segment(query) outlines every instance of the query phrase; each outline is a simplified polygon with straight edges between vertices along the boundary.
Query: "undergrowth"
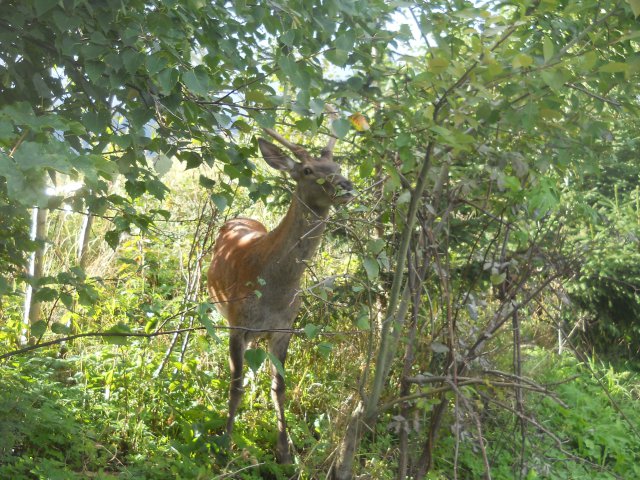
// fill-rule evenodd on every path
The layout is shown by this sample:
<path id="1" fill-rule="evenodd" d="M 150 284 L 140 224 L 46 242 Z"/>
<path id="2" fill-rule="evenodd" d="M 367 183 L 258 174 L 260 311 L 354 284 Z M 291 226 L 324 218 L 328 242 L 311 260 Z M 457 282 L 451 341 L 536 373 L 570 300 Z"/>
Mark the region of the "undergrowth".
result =
<path id="1" fill-rule="evenodd" d="M 477 399 L 476 408 L 481 412 L 485 444 L 493 478 L 502 479 L 519 478 L 528 479 L 621 479 L 640 478 L 640 384 L 637 365 L 625 364 L 613 365 L 593 360 L 582 364 L 570 354 L 560 356 L 546 350 L 536 348 L 529 351 L 523 365 L 525 375 L 539 384 L 547 386 L 549 394 L 527 392 L 524 396 L 524 411 L 514 414 L 477 393 L 491 386 L 462 389 L 469 397 Z M 485 469 L 477 444 L 465 430 L 463 422 L 459 445 L 458 468 L 462 478 L 483 478 Z M 456 448 L 454 435 L 444 435 L 438 445 L 437 466 L 440 472 L 451 472 L 454 460 L 452 453 Z M 514 406 L 511 392 L 494 393 L 494 400 Z"/>
<path id="2" fill-rule="evenodd" d="M 125 478 L 214 478 L 219 475 L 247 479 L 272 478 L 325 478 L 332 449 L 332 424 L 336 419 L 336 389 L 345 387 L 339 373 L 317 372 L 294 361 L 288 377 L 290 392 L 288 414 L 292 439 L 298 451 L 297 466 L 283 467 L 275 464 L 271 449 L 275 442 L 276 429 L 268 393 L 269 377 L 264 368 L 250 377 L 232 448 L 223 434 L 226 410 L 226 366 L 214 364 L 208 355 L 195 355 L 185 364 L 170 363 L 166 372 L 155 378 L 153 373 L 160 356 L 145 343 L 135 345 L 71 348 L 79 352 L 61 359 L 47 356 L 15 357 L 0 370 L 0 478 L 24 479 Z M 547 384 L 558 400 L 533 392 L 526 395 L 524 416 L 537 424 L 527 423 L 523 438 L 517 428 L 518 418 L 488 403 L 484 406 L 484 435 L 493 478 L 607 479 L 612 478 L 640 478 L 640 405 L 638 376 L 631 367 L 580 363 L 569 356 L 554 356 L 543 350 L 529 351 L 525 365 L 527 375 L 541 384 Z M 463 434 L 458 445 L 458 457 L 454 460 L 455 436 L 443 433 L 437 452 L 437 465 L 429 478 L 446 478 L 456 461 L 461 478 L 482 478 L 483 464 L 475 443 Z M 360 461 L 371 478 L 393 478 L 395 438 L 390 428 L 377 435 Z"/>

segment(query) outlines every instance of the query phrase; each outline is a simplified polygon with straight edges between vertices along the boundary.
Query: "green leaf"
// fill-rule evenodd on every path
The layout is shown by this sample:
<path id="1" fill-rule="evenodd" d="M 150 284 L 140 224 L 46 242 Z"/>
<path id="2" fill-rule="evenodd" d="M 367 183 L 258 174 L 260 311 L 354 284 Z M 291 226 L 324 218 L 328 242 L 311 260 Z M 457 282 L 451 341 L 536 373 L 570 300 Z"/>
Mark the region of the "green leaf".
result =
<path id="1" fill-rule="evenodd" d="M 72 166 L 69 160 L 72 155 L 65 144 L 56 141 L 48 143 L 24 142 L 15 152 L 14 159 L 20 170 L 24 171 L 31 169 L 41 172 L 48 168 L 67 174 L 72 173 Z"/>
<path id="2" fill-rule="evenodd" d="M 216 181 L 209 178 L 201 174 L 199 177 L 199 184 L 203 187 L 209 189 L 213 188 L 215 186 L 216 182 Z"/>
<path id="3" fill-rule="evenodd" d="M 122 345 L 126 345 L 128 341 L 128 337 L 125 335 L 108 335 L 104 337 L 107 342 L 111 344 Z M 107 330 L 106 333 L 125 334 L 131 333 L 130 327 L 121 322 Z"/>
<path id="4" fill-rule="evenodd" d="M 304 326 L 303 330 L 308 339 L 312 339 L 315 338 L 322 329 L 322 327 L 309 323 Z"/>
<path id="5" fill-rule="evenodd" d="M 597 52 L 590 50 L 583 55 L 579 65 L 582 72 L 587 72 L 591 71 L 598 61 L 599 58 Z"/>
<path id="6" fill-rule="evenodd" d="M 518 192 L 521 188 L 521 183 L 519 179 L 517 177 L 509 175 L 505 175 L 501 178 L 502 182 L 502 186 L 509 189 L 513 192 Z"/>
<path id="7" fill-rule="evenodd" d="M 627 2 L 630 6 L 635 17 L 637 18 L 640 14 L 640 0 L 626 0 Z"/>
<path id="8" fill-rule="evenodd" d="M 159 180 L 151 178 L 144 182 L 144 184 L 146 191 L 155 197 L 160 200 L 164 199 L 165 195 L 169 190 L 167 186 Z"/>
<path id="9" fill-rule="evenodd" d="M 278 59 L 278 65 L 280 68 L 282 74 L 292 83 L 300 89 L 307 90 L 310 84 L 310 77 L 305 68 L 305 64 L 300 61 L 296 61 L 292 56 L 283 56 Z"/>
<path id="10" fill-rule="evenodd" d="M 448 59 L 443 58 L 439 57 L 435 57 L 428 60 L 428 70 L 432 73 L 437 74 L 441 74 L 446 70 L 450 63 Z"/>
<path id="11" fill-rule="evenodd" d="M 543 41 L 543 52 L 545 63 L 548 63 L 553 57 L 555 48 L 553 44 L 553 43 L 549 37 L 545 37 Z"/>
<path id="12" fill-rule="evenodd" d="M 248 365 L 255 374 L 260 367 L 269 356 L 266 351 L 260 348 L 254 349 L 247 349 L 245 352 L 244 357 Z"/>
<path id="13" fill-rule="evenodd" d="M 154 75 L 164 69 L 168 63 L 168 61 L 162 52 L 158 52 L 146 57 L 145 62 L 147 69 L 148 75 Z"/>
<path id="14" fill-rule="evenodd" d="M 212 194 L 210 198 L 218 210 L 218 212 L 222 212 L 223 211 L 227 208 L 228 204 L 228 200 L 226 195 L 222 194 Z"/>
<path id="15" fill-rule="evenodd" d="M 352 29 L 346 32 L 337 36 L 335 43 L 338 50 L 341 50 L 346 52 L 350 52 L 353 48 L 355 42 L 356 34 Z"/>
<path id="16" fill-rule="evenodd" d="M 40 287 L 35 290 L 34 300 L 41 302 L 47 302 L 55 300 L 58 296 L 58 290 L 48 287 Z"/>
<path id="17" fill-rule="evenodd" d="M 53 333 L 58 334 L 69 334 L 71 331 L 70 327 L 63 323 L 59 322 L 55 322 L 51 325 L 51 329 Z"/>
<path id="18" fill-rule="evenodd" d="M 317 346 L 318 351 L 321 356 L 325 358 L 328 358 L 333 348 L 333 344 L 328 342 L 320 342 Z"/>
<path id="19" fill-rule="evenodd" d="M 449 347 L 446 345 L 440 342 L 435 341 L 431 343 L 429 347 L 433 352 L 441 354 L 449 352 Z"/>
<path id="20" fill-rule="evenodd" d="M 159 316 L 155 316 L 150 319 L 150 320 L 146 322 L 145 327 L 144 329 L 145 333 L 149 334 L 154 332 L 159 321 Z"/>
<path id="21" fill-rule="evenodd" d="M 521 54 L 523 53 L 516 55 L 513 60 L 512 63 L 513 68 L 525 68 L 531 66 L 533 63 L 533 58 L 526 54 Z"/>
<path id="22" fill-rule="evenodd" d="M 179 74 L 177 70 L 172 68 L 162 70 L 159 74 L 157 74 L 156 78 L 161 89 L 161 93 L 165 95 L 169 95 L 177 83 L 179 78 Z M 207 91 L 202 95 L 206 95 Z"/>
<path id="23" fill-rule="evenodd" d="M 278 61 L 278 65 L 283 73 L 290 79 L 295 76 L 298 66 L 294 58 L 290 56 L 281 56 Z"/>
<path id="24" fill-rule="evenodd" d="M 198 307 L 197 312 L 200 323 L 204 326 L 208 334 L 214 339 L 218 339 L 217 331 L 208 312 L 216 307 L 212 304 L 207 302 L 202 302 Z"/>
<path id="25" fill-rule="evenodd" d="M 120 237 L 120 233 L 122 233 L 118 230 L 112 230 L 107 232 L 106 232 L 104 236 L 106 243 L 114 250 L 116 250 L 119 244 Z"/>
<path id="26" fill-rule="evenodd" d="M 73 297 L 72 295 L 68 293 L 63 291 L 64 292 L 60 292 L 59 296 L 60 300 L 67 309 L 72 309 L 73 303 Z"/>
<path id="27" fill-rule="evenodd" d="M 121 56 L 123 64 L 126 70 L 130 74 L 135 74 L 140 66 L 144 63 L 145 57 L 144 55 L 132 49 L 127 49 L 122 52 Z"/>
<path id="28" fill-rule="evenodd" d="M 209 341 L 209 337 L 200 335 L 196 337 L 196 343 L 199 350 L 203 352 L 207 352 L 211 351 L 211 346 Z"/>
<path id="29" fill-rule="evenodd" d="M 91 111 L 87 111 L 82 117 L 82 122 L 87 129 L 92 132 L 97 134 L 103 132 L 107 126 L 110 122 L 109 118 L 101 114 L 101 112 Z M 128 138 L 128 135 L 124 136 Z"/>
<path id="30" fill-rule="evenodd" d="M 539 214 L 543 215 L 547 213 L 547 212 L 556 208 L 560 202 L 560 197 L 552 180 L 542 179 L 540 184 L 531 192 L 529 202 L 529 210 L 533 212 L 537 211 Z"/>
<path id="31" fill-rule="evenodd" d="M 410 145 L 411 143 L 412 138 L 410 134 L 403 132 L 396 137 L 396 138 L 394 142 L 396 146 L 400 147 Z"/>
<path id="32" fill-rule="evenodd" d="M 6 178 L 6 187 L 9 198 L 25 206 L 46 206 L 48 199 L 44 191 L 44 179 L 43 172 L 29 174 L 21 172 L 15 162 L 8 156 L 0 152 L 0 177 Z"/>
<path id="33" fill-rule="evenodd" d="M 158 176 L 161 177 L 170 171 L 172 167 L 173 163 L 169 157 L 162 153 L 159 153 L 154 163 L 154 167 Z"/>
<path id="34" fill-rule="evenodd" d="M 634 40 L 638 38 L 640 38 L 640 29 L 639 31 L 635 31 L 628 34 L 624 35 L 618 39 L 616 43 L 624 42 L 630 40 Z"/>
<path id="35" fill-rule="evenodd" d="M 349 58 L 349 52 L 344 50 L 339 49 L 335 48 L 337 49 L 329 51 L 324 55 L 329 61 L 338 66 L 343 67 L 347 62 Z"/>
<path id="36" fill-rule="evenodd" d="M 410 202 L 411 198 L 411 191 L 407 189 L 408 190 L 403 190 L 398 197 L 395 204 L 400 205 L 405 204 Z"/>
<path id="37" fill-rule="evenodd" d="M 598 71 L 605 73 L 626 73 L 628 69 L 628 64 L 621 62 L 611 62 L 607 64 L 600 67 Z"/>
<path id="38" fill-rule="evenodd" d="M 37 16 L 40 17 L 55 7 L 59 2 L 59 0 L 35 0 L 34 5 Z"/>
<path id="39" fill-rule="evenodd" d="M 289 30 L 279 37 L 279 41 L 286 45 L 290 47 L 293 47 L 293 43 L 295 39 L 295 30 Z"/>
<path id="40" fill-rule="evenodd" d="M 376 259 L 371 257 L 367 257 L 363 259 L 363 265 L 365 269 L 368 278 L 370 282 L 374 282 L 378 277 L 380 268 L 378 263 Z"/>
<path id="41" fill-rule="evenodd" d="M 192 70 L 185 72 L 182 76 L 182 81 L 186 88 L 193 93 L 200 96 L 207 96 L 209 93 L 209 85 L 208 78 L 205 73 L 199 70 Z"/>
<path id="42" fill-rule="evenodd" d="M 14 128 L 13 123 L 7 120 L 0 120 L 0 140 L 3 140 L 8 139 L 14 136 Z"/>
<path id="43" fill-rule="evenodd" d="M 231 127 L 233 123 L 233 119 L 229 116 L 223 113 L 215 112 L 214 111 L 213 115 L 216 120 L 217 124 L 222 128 L 229 128 Z"/>
<path id="44" fill-rule="evenodd" d="M 4 276 L 0 276 L 0 296 L 5 295 L 7 295 L 13 292 L 13 290 L 12 286 L 9 282 Z"/>
<path id="45" fill-rule="evenodd" d="M 385 245 L 385 240 L 381 238 L 376 238 L 378 239 L 372 239 L 368 241 L 367 240 L 366 247 L 367 251 L 368 251 L 373 255 L 378 255 L 383 249 Z"/>
<path id="46" fill-rule="evenodd" d="M 490 279 L 492 285 L 499 285 L 503 283 L 506 278 L 506 272 L 504 272 L 500 274 L 491 274 Z"/>
<path id="47" fill-rule="evenodd" d="M 45 82 L 43 78 L 39 73 L 35 73 L 32 77 L 32 81 L 36 91 L 42 98 L 49 99 L 53 96 L 49 87 Z"/>
<path id="48" fill-rule="evenodd" d="M 310 100 L 309 105 L 314 114 L 319 115 L 323 113 L 325 106 L 325 102 L 320 99 L 314 99 Z"/>
<path id="49" fill-rule="evenodd" d="M 86 306 L 90 306 L 95 304 L 98 300 L 99 296 L 98 291 L 91 285 L 85 284 L 78 287 L 78 301 L 81 305 Z"/>
<path id="50" fill-rule="evenodd" d="M 273 115 L 269 113 L 262 112 L 255 115 L 255 119 L 259 126 L 263 128 L 273 128 L 275 125 L 275 119 Z"/>
<path id="51" fill-rule="evenodd" d="M 371 326 L 369 316 L 366 311 L 363 315 L 362 313 L 358 318 L 356 322 L 356 327 L 360 330 L 362 330 L 367 331 L 371 329 Z"/>
<path id="52" fill-rule="evenodd" d="M 336 136 L 341 139 L 345 137 L 348 133 L 351 127 L 350 122 L 346 119 L 341 118 L 332 122 L 332 128 Z"/>
<path id="53" fill-rule="evenodd" d="M 57 10 L 52 13 L 52 17 L 53 21 L 60 31 L 66 31 L 78 28 L 81 25 L 82 21 L 79 16 L 73 15 L 68 15 L 67 13 L 60 10 Z M 66 40 L 69 37 L 65 37 Z"/>
<path id="54" fill-rule="evenodd" d="M 281 361 L 271 353 L 268 353 L 268 357 L 270 361 L 275 368 L 278 373 L 284 380 L 285 376 L 285 372 L 284 367 Z"/>
<path id="55" fill-rule="evenodd" d="M 45 333 L 47 326 L 47 322 L 43 320 L 39 320 L 34 323 L 30 326 L 31 334 L 32 336 L 38 338 L 43 337 L 41 336 Z"/>
<path id="56" fill-rule="evenodd" d="M 563 89 L 565 82 L 565 76 L 562 71 L 555 69 L 551 70 L 545 71 L 541 73 L 541 75 L 543 80 L 552 90 L 556 91 L 560 91 Z"/>

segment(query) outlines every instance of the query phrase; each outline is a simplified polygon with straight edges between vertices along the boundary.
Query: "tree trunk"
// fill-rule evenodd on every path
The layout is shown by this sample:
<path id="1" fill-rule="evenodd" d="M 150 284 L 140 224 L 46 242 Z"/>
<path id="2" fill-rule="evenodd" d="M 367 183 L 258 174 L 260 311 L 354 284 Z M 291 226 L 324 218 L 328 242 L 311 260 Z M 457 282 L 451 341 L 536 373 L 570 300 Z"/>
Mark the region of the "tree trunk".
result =
<path id="1" fill-rule="evenodd" d="M 31 280 L 26 289 L 25 293 L 25 297 L 23 321 L 24 325 L 21 343 L 32 343 L 35 339 L 31 337 L 31 326 L 41 318 L 41 303 L 35 299 L 38 289 L 37 283 L 43 275 L 44 265 L 44 256 L 46 248 L 46 224 L 48 213 L 47 209 L 40 207 L 34 207 L 32 214 L 32 223 L 31 238 L 37 241 L 39 244 L 36 250 L 31 254 L 28 266 L 28 274 Z"/>
<path id="2" fill-rule="evenodd" d="M 77 247 L 77 257 L 80 268 L 85 270 L 88 259 L 88 246 L 91 235 L 91 230 L 94 218 L 88 208 L 85 213 L 81 228 L 79 233 Z"/>

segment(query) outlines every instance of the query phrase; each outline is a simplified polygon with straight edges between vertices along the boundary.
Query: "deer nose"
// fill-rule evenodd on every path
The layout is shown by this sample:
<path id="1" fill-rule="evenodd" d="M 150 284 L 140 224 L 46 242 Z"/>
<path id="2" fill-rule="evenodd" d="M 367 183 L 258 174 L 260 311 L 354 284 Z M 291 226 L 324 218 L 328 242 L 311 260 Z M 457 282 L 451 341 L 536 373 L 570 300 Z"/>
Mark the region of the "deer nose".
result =
<path id="1" fill-rule="evenodd" d="M 338 181 L 338 186 L 343 190 L 347 192 L 351 192 L 354 190 L 352 182 L 346 179 L 345 179 Z"/>

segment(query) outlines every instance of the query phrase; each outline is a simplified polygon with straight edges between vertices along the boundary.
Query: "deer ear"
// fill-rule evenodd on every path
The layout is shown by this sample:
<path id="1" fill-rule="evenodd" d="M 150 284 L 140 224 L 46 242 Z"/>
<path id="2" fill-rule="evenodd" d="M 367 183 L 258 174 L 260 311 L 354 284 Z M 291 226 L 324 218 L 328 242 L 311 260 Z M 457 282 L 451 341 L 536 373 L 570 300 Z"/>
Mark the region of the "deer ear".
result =
<path id="1" fill-rule="evenodd" d="M 273 168 L 282 171 L 288 172 L 292 171 L 296 164 L 297 163 L 284 153 L 280 148 L 268 141 L 261 138 L 258 138 L 258 144 L 261 152 L 266 162 Z"/>

